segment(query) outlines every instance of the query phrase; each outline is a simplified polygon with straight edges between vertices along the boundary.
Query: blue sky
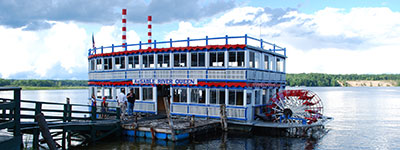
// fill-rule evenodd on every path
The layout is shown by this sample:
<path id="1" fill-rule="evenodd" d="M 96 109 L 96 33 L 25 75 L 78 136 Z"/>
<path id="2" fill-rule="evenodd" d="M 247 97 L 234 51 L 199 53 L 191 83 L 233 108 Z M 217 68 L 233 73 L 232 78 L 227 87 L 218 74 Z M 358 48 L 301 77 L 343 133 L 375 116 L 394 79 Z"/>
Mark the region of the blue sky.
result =
<path id="1" fill-rule="evenodd" d="M 312 72 L 342 74 L 356 73 L 363 74 L 400 73 L 395 66 L 400 64 L 400 42 L 400 2 L 393 0 L 258 0 L 159 0 L 135 0 L 131 1 L 121 0 L 110 1 L 106 0 L 93 1 L 89 0 L 33 0 L 29 1 L 17 0 L 0 0 L 0 40 L 2 45 L 0 63 L 0 77 L 18 79 L 87 79 L 87 51 L 91 46 L 91 33 L 95 34 L 96 46 L 108 45 L 121 43 L 121 8 L 128 8 L 127 43 L 137 43 L 141 41 L 147 41 L 147 15 L 153 15 L 153 39 L 160 41 L 171 38 L 175 39 L 198 38 L 209 36 L 241 35 L 248 34 L 277 44 L 288 49 L 287 72 L 292 73 Z"/>

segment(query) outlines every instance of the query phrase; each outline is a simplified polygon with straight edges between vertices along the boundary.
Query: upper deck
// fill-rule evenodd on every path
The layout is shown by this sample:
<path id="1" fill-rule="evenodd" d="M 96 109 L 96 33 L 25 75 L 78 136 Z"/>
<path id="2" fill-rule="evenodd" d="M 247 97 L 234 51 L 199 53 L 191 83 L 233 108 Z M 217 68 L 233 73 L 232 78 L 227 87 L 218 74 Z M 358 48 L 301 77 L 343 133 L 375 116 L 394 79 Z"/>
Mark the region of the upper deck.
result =
<path id="1" fill-rule="evenodd" d="M 173 40 L 157 42 L 155 39 L 153 43 L 143 43 L 122 45 L 101 47 L 88 50 L 89 66 L 89 81 L 94 82 L 115 82 L 130 81 L 134 80 L 133 84 L 155 83 L 151 80 L 138 80 L 136 83 L 134 79 L 191 79 L 190 82 L 207 81 L 244 82 L 268 82 L 285 83 L 285 69 L 286 49 L 263 40 L 244 35 L 245 36 L 232 36 L 218 37 L 198 39 Z M 168 84 L 168 80 L 159 80 L 164 81 Z"/>
<path id="2" fill-rule="evenodd" d="M 131 52 L 138 51 L 135 53 L 141 53 L 152 52 L 162 51 L 166 49 L 172 50 L 172 51 L 177 49 L 181 50 L 188 49 L 195 49 L 204 47 L 209 48 L 213 48 L 208 46 L 215 46 L 220 45 L 218 46 L 231 45 L 243 45 L 250 46 L 254 48 L 258 48 L 262 50 L 267 51 L 272 54 L 279 55 L 286 58 L 286 48 L 281 47 L 277 45 L 263 40 L 264 39 L 259 39 L 249 36 L 246 34 L 243 36 L 230 36 L 226 35 L 225 37 L 214 37 L 210 38 L 207 36 L 202 39 L 192 39 L 188 38 L 184 40 L 175 40 L 170 39 L 169 41 L 164 41 L 158 42 L 155 40 L 151 43 L 144 43 L 140 42 L 136 44 L 118 45 L 114 45 L 103 47 L 96 47 L 88 50 L 88 54 L 89 58 L 97 57 L 102 56 L 111 56 L 116 55 L 127 54 L 129 53 L 115 53 L 118 52 L 125 52 L 129 51 Z"/>

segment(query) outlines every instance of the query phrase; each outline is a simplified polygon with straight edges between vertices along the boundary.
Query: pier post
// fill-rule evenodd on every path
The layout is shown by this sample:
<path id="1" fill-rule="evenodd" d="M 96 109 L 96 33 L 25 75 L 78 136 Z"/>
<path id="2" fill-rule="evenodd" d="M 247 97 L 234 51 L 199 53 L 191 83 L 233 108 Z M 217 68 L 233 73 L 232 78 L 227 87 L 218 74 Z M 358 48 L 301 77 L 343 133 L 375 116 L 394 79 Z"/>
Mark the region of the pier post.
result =
<path id="1" fill-rule="evenodd" d="M 164 97 L 163 100 L 164 98 L 164 102 L 167 116 L 169 124 L 169 125 L 171 132 L 171 137 L 172 139 L 170 140 L 175 141 L 175 132 L 173 127 L 173 123 L 172 119 L 170 115 L 170 105 L 168 99 L 168 97 Z"/>
<path id="2" fill-rule="evenodd" d="M 227 124 L 226 108 L 226 105 L 225 104 L 221 104 L 220 107 L 220 111 L 221 123 L 221 127 L 223 130 L 224 131 L 228 131 Z"/>
<path id="3" fill-rule="evenodd" d="M 96 106 L 92 106 L 91 113 L 91 120 L 94 121 L 96 120 L 96 110 L 97 112 L 96 108 L 97 110 Z"/>
<path id="4" fill-rule="evenodd" d="M 37 120 L 41 133 L 42 131 L 42 136 L 46 142 L 50 150 L 55 150 L 57 149 L 56 144 L 52 137 L 50 131 L 49 133 L 49 129 L 47 123 L 43 114 L 44 113 L 39 113 L 41 114 L 35 115 L 35 119 Z"/>
<path id="5" fill-rule="evenodd" d="M 33 149 L 39 149 L 39 128 L 38 130 L 37 128 L 33 130 L 33 141 L 32 145 Z M 40 114 L 41 113 L 42 103 L 40 102 L 36 102 L 35 105 L 35 116 Z M 37 122 L 38 122 L 38 119 L 34 118 L 34 121 Z"/>

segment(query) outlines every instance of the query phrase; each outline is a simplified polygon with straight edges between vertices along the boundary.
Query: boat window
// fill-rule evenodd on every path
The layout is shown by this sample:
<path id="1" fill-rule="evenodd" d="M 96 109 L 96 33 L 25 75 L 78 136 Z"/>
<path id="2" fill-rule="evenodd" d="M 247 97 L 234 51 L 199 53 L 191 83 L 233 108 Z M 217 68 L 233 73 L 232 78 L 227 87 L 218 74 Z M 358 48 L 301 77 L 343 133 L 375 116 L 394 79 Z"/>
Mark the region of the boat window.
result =
<path id="1" fill-rule="evenodd" d="M 275 57 L 273 56 L 271 56 L 270 61 L 270 70 L 273 70 L 273 66 L 274 62 L 273 61 Z"/>
<path id="2" fill-rule="evenodd" d="M 143 64 L 144 68 L 148 68 L 152 67 L 150 68 L 154 67 L 154 55 L 150 54 L 151 55 L 142 55 L 143 59 Z"/>
<path id="3" fill-rule="evenodd" d="M 225 104 L 225 89 L 210 89 L 210 102 L 208 103 L 213 104 Z"/>
<path id="4" fill-rule="evenodd" d="M 124 56 L 122 57 L 117 57 L 113 58 L 115 59 L 115 68 L 118 69 L 125 69 L 125 57 Z"/>
<path id="5" fill-rule="evenodd" d="M 104 88 L 104 97 L 107 99 L 112 99 L 112 88 Z"/>
<path id="6" fill-rule="evenodd" d="M 225 66 L 224 61 L 224 52 L 211 52 L 209 53 L 210 57 L 210 67 L 221 67 Z"/>
<path id="7" fill-rule="evenodd" d="M 265 70 L 269 70 L 270 69 L 269 66 L 269 56 L 268 55 L 264 55 L 264 68 Z"/>
<path id="8" fill-rule="evenodd" d="M 243 91 L 239 90 L 229 90 L 228 96 L 229 95 L 228 105 L 234 105 L 243 106 Z"/>
<path id="9" fill-rule="evenodd" d="M 148 87 L 145 88 L 144 86 L 143 91 L 143 100 L 147 100 L 152 101 L 153 99 L 153 88 L 151 87 L 146 88 Z"/>
<path id="10" fill-rule="evenodd" d="M 112 58 L 104 58 L 104 70 L 112 70 L 113 66 L 112 68 Z"/>
<path id="11" fill-rule="evenodd" d="M 255 90 L 255 104 L 257 105 L 262 104 L 261 101 L 261 95 L 259 94 L 261 94 L 260 91 L 261 90 Z"/>
<path id="12" fill-rule="evenodd" d="M 273 89 L 269 89 L 268 95 L 268 99 L 269 99 L 273 97 L 274 97 L 275 94 Z"/>
<path id="13" fill-rule="evenodd" d="M 252 51 L 250 51 L 249 54 L 249 66 L 250 68 L 254 68 L 255 66 L 255 53 Z"/>
<path id="14" fill-rule="evenodd" d="M 136 56 L 128 56 L 128 68 L 130 69 L 135 68 L 139 68 L 139 56 L 135 55 Z"/>
<path id="15" fill-rule="evenodd" d="M 173 88 L 173 102 L 184 103 L 188 102 L 187 101 L 187 89 L 181 88 Z"/>
<path id="16" fill-rule="evenodd" d="M 269 98 L 268 92 L 267 89 L 263 89 L 262 92 L 262 104 L 268 104 Z"/>
<path id="17" fill-rule="evenodd" d="M 248 105 L 252 103 L 252 92 L 251 91 L 249 92 L 248 90 L 247 95 L 246 103 L 247 102 L 246 104 Z"/>
<path id="18" fill-rule="evenodd" d="M 90 70 L 93 71 L 95 70 L 95 59 L 91 59 L 90 62 Z"/>
<path id="19" fill-rule="evenodd" d="M 102 59 L 100 58 L 101 59 L 96 59 L 96 70 L 102 70 Z"/>
<path id="20" fill-rule="evenodd" d="M 98 87 L 96 91 L 97 94 L 96 95 L 98 99 L 102 99 L 102 88 Z"/>
<path id="21" fill-rule="evenodd" d="M 276 62 L 277 60 L 276 67 L 276 71 L 281 72 L 283 72 L 283 60 L 281 58 L 277 58 Z"/>
<path id="22" fill-rule="evenodd" d="M 191 101 L 189 102 L 194 103 L 205 103 L 205 89 L 191 89 Z"/>
<path id="23" fill-rule="evenodd" d="M 169 64 L 170 60 L 170 57 L 169 56 L 171 55 L 167 54 L 158 54 L 157 57 L 158 61 L 157 59 L 157 67 L 170 67 L 170 62 Z"/>
<path id="24" fill-rule="evenodd" d="M 245 66 L 244 59 L 244 52 L 238 52 L 232 51 L 234 52 L 229 52 L 229 67 L 243 67 Z"/>
<path id="25" fill-rule="evenodd" d="M 259 52 L 256 52 L 254 53 L 255 57 L 255 62 L 254 60 L 255 64 L 254 62 L 254 68 L 260 68 L 260 64 L 261 62 L 260 57 L 261 59 L 260 55 L 261 56 Z"/>
<path id="26" fill-rule="evenodd" d="M 204 52 L 201 52 L 197 53 L 191 53 L 191 67 L 205 67 L 205 54 Z"/>
<path id="27" fill-rule="evenodd" d="M 130 93 L 130 89 L 133 89 L 133 93 L 135 94 L 135 100 L 139 100 L 140 99 L 140 95 L 138 94 L 140 94 L 139 89 L 139 87 L 128 87 L 127 91 L 126 92 L 127 94 Z"/>
<path id="28" fill-rule="evenodd" d="M 175 54 L 174 55 L 174 67 L 186 67 L 187 65 L 187 59 L 186 55 L 188 54 L 184 53 L 177 53 Z"/>

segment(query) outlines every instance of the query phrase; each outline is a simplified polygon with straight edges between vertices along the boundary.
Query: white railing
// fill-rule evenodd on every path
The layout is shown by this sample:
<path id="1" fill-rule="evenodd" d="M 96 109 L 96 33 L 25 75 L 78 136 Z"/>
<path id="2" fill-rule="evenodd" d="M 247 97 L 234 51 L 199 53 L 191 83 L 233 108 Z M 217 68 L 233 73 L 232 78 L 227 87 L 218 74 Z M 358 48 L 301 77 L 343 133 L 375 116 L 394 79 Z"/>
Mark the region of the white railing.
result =
<path id="1" fill-rule="evenodd" d="M 187 78 L 187 70 L 173 70 L 172 73 L 172 78 L 177 79 L 182 79 Z"/>
<path id="2" fill-rule="evenodd" d="M 226 78 L 228 79 L 232 79 L 245 80 L 246 78 L 246 71 L 244 70 L 227 70 L 226 73 Z"/>
<path id="3" fill-rule="evenodd" d="M 211 116 L 216 117 L 220 117 L 220 107 L 218 106 L 214 107 L 208 107 L 208 115 Z"/>
<path id="4" fill-rule="evenodd" d="M 154 71 L 152 70 L 148 70 L 150 71 L 141 71 L 141 78 L 146 78 L 153 79 L 154 77 Z"/>
<path id="5" fill-rule="evenodd" d="M 112 79 L 125 79 L 125 72 L 112 72 Z"/>
<path id="6" fill-rule="evenodd" d="M 197 106 L 189 105 L 189 114 L 196 115 L 205 115 L 206 117 L 207 113 L 207 107 L 205 106 Z"/>
<path id="7" fill-rule="evenodd" d="M 232 117 L 233 118 L 237 118 L 246 119 L 246 109 L 244 108 L 229 108 L 229 106 L 226 110 L 227 112 L 227 116 L 228 118 Z"/>
<path id="8" fill-rule="evenodd" d="M 206 105 L 198 104 L 192 105 L 194 104 L 178 103 L 172 103 L 171 108 L 171 113 L 174 115 L 196 115 L 206 117 L 206 116 L 219 118 L 220 116 L 220 106 L 218 105 Z M 228 106 L 226 110 L 228 119 L 245 120 L 247 120 L 246 115 L 246 108 L 242 107 Z"/>
<path id="9" fill-rule="evenodd" d="M 189 73 L 189 78 L 206 79 L 206 70 L 190 70 Z"/>
<path id="10" fill-rule="evenodd" d="M 169 70 L 157 70 L 156 73 L 156 78 L 161 79 L 166 79 L 171 78 L 171 71 Z"/>
<path id="11" fill-rule="evenodd" d="M 185 105 L 180 105 L 174 104 L 176 105 L 172 104 L 172 108 L 171 112 L 173 113 L 186 114 L 187 114 L 187 107 L 189 106 Z"/>
<path id="12" fill-rule="evenodd" d="M 140 76 L 140 71 L 127 71 L 127 78 L 130 79 L 135 79 L 140 78 L 139 74 Z"/>
<path id="13" fill-rule="evenodd" d="M 209 70 L 208 73 L 208 79 L 226 79 L 226 71 L 224 70 Z"/>
<path id="14" fill-rule="evenodd" d="M 134 111 L 145 112 L 154 112 L 156 111 L 155 106 L 155 102 L 148 102 L 136 101 L 134 107 Z"/>
<path id="15" fill-rule="evenodd" d="M 102 72 L 97 72 L 89 73 L 89 80 L 99 80 L 122 79 L 136 79 L 140 78 L 149 79 L 154 79 L 154 77 L 157 79 L 184 79 L 189 78 L 194 79 L 216 79 L 239 80 L 246 80 L 246 71 L 247 73 L 247 79 L 250 80 L 278 81 L 286 80 L 285 74 L 272 72 L 269 72 L 254 70 L 208 70 L 208 72 L 205 70 L 142 70 L 140 71 L 124 71 Z M 208 74 L 208 78 L 207 78 L 206 74 Z M 126 72 L 126 77 L 124 76 Z"/>

